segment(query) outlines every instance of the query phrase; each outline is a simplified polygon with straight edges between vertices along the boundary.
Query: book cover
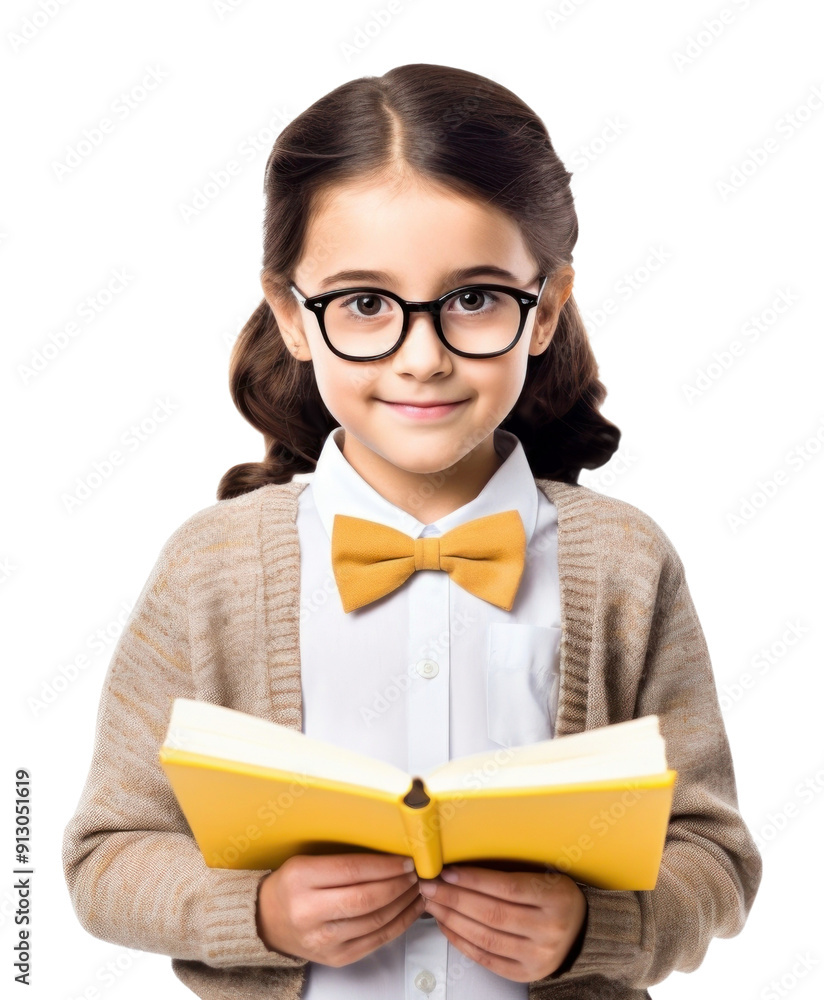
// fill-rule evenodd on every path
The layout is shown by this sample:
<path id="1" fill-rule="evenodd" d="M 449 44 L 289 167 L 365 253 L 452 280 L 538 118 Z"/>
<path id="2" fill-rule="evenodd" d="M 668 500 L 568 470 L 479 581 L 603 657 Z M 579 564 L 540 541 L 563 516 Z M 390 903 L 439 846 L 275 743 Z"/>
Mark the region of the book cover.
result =
<path id="1" fill-rule="evenodd" d="M 292 855 L 369 850 L 412 856 L 420 878 L 434 878 L 446 863 L 485 860 L 548 866 L 601 889 L 651 889 L 655 885 L 666 835 L 676 772 L 668 768 L 655 715 L 521 747 L 493 750 L 449 761 L 424 775 L 412 776 L 386 763 L 306 736 L 298 731 L 222 706 L 178 698 L 174 702 L 168 733 L 158 757 L 208 867 L 275 869 Z"/>

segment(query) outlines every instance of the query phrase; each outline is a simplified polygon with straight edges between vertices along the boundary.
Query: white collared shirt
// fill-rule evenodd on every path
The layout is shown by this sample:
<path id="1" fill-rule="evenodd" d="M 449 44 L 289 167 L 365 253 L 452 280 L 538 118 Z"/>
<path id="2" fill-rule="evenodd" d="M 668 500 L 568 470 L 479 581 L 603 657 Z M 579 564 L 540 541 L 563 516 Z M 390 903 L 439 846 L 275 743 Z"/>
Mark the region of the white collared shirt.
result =
<path id="1" fill-rule="evenodd" d="M 297 520 L 300 548 L 300 638 L 303 733 L 382 760 L 420 777 L 451 758 L 552 738 L 557 704 L 560 638 L 560 596 L 558 578 L 556 508 L 537 487 L 520 441 L 513 433 L 497 428 L 493 442 L 503 463 L 475 498 L 427 526 L 383 497 L 356 472 L 341 452 L 344 430 L 338 427 L 328 435 L 306 488 L 300 493 Z M 527 544 L 526 563 L 512 611 L 504 610 L 464 590 L 443 570 L 419 570 L 391 593 L 345 614 L 331 565 L 331 535 L 335 513 L 375 520 L 414 537 L 436 536 L 469 520 L 515 508 L 523 521 Z M 375 1000 L 526 1000 L 528 984 L 507 980 L 464 956 L 444 935 L 434 920 L 423 914 L 402 935 L 358 961 L 339 968 L 309 962 L 304 1000 L 339 1000 L 343 995 Z"/>

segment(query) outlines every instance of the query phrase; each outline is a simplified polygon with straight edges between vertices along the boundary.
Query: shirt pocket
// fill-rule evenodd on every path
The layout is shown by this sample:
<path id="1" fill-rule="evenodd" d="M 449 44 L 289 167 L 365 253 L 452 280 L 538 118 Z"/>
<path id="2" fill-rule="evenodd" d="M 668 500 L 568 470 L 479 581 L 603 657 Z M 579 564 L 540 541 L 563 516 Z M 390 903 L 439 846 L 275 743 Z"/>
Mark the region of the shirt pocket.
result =
<path id="1" fill-rule="evenodd" d="M 498 622 L 488 624 L 487 700 L 488 739 L 504 747 L 523 745 L 552 738 L 557 707 L 559 674 L 558 669 L 558 655 L 562 628 Z"/>

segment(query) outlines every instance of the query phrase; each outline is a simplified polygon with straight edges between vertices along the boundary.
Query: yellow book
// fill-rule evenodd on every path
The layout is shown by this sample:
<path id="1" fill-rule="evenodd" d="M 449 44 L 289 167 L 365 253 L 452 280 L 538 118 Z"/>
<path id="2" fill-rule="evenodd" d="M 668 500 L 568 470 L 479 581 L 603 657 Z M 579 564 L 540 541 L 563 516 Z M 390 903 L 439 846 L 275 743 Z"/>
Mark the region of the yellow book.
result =
<path id="1" fill-rule="evenodd" d="M 415 777 L 381 760 L 310 737 L 301 732 L 240 711 L 192 699 L 175 698 L 159 760 L 208 867 L 236 869 L 276 869 L 294 854 L 322 854 L 367 851 L 412 856 L 420 878 L 435 878 L 445 864 L 465 862 L 512 870 L 541 868 L 562 871 L 578 881 L 606 889 L 654 889 L 668 826 L 676 771 L 668 768 L 656 715 L 517 747 L 499 748 L 453 759 Z"/>

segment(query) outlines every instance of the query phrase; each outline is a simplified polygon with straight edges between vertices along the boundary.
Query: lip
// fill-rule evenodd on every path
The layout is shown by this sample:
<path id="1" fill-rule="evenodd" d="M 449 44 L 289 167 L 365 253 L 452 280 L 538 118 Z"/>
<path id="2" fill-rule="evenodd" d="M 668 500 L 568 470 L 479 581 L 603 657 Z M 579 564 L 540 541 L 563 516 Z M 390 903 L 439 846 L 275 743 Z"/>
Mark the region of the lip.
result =
<path id="1" fill-rule="evenodd" d="M 454 401 L 442 402 L 423 402 L 418 403 L 406 402 L 396 402 L 384 400 L 378 400 L 399 414 L 420 420 L 431 420 L 445 416 L 453 412 L 460 406 L 469 400 L 467 399 Z"/>

